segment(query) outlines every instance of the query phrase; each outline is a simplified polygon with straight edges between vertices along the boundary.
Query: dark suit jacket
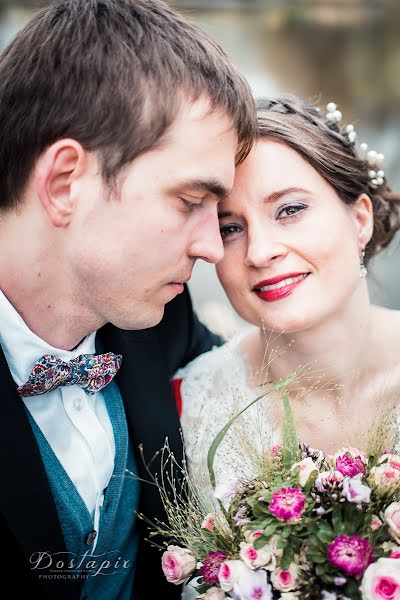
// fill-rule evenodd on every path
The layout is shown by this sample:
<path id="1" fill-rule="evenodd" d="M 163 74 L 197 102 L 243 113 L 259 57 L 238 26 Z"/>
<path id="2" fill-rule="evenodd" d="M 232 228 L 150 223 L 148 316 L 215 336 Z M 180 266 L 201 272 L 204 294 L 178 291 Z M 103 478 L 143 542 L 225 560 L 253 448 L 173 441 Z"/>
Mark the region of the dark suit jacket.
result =
<path id="1" fill-rule="evenodd" d="M 29 561 L 32 554 L 39 551 L 56 552 L 66 551 L 63 536 L 41 456 L 22 401 L 18 394 L 0 347 L 0 598 L 28 598 L 32 600 L 79 600 L 81 584 L 75 580 L 57 579 L 39 581 L 36 570 L 31 571 Z M 116 378 L 124 402 L 130 435 L 135 448 L 142 443 L 147 461 L 163 446 L 166 436 L 176 457 L 182 457 L 182 446 L 179 431 L 179 421 L 169 381 L 175 370 L 221 341 L 198 322 L 193 310 L 187 289 L 166 306 L 164 318 L 157 327 L 139 331 L 122 331 L 109 324 L 99 330 L 97 338 L 103 350 L 123 354 L 122 366 Z M 144 541 L 144 525 L 139 523 L 141 539 L 136 570 L 134 600 L 175 599 L 180 597 L 180 588 L 166 583 L 160 567 L 161 553 Z M 142 483 L 140 511 L 150 518 L 164 520 L 165 516 L 157 490 L 149 484 Z M 140 476 L 149 479 L 139 456 L 137 461 Z M 159 471 L 155 462 L 152 467 L 154 472 Z"/>

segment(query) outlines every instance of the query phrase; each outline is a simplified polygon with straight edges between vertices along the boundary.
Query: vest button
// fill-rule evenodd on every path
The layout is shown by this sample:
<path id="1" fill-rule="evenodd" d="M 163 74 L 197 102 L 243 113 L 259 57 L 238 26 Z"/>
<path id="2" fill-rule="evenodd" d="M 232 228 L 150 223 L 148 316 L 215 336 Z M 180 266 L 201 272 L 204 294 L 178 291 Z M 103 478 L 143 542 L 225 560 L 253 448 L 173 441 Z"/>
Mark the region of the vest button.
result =
<path id="1" fill-rule="evenodd" d="M 97 536 L 97 532 L 94 530 L 90 531 L 87 536 L 85 541 L 86 545 L 90 546 L 93 543 Z"/>

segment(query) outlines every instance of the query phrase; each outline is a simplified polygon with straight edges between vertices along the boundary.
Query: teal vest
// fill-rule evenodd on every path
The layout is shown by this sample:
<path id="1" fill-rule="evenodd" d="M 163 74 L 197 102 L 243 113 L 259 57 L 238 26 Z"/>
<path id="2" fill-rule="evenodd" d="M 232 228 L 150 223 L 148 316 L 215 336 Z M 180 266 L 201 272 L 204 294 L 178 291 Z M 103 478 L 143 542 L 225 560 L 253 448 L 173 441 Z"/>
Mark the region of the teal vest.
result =
<path id="1" fill-rule="evenodd" d="M 132 600 L 133 583 L 138 542 L 136 527 L 136 511 L 138 507 L 140 489 L 134 454 L 129 439 L 123 403 L 117 384 L 112 382 L 102 390 L 114 432 L 116 454 L 113 474 L 105 493 L 104 503 L 100 513 L 99 535 L 95 549 L 92 554 L 94 539 L 93 520 L 84 502 L 36 423 L 28 411 L 28 416 L 39 447 L 55 502 L 67 550 L 67 556 L 60 554 L 43 560 L 43 565 L 48 567 L 51 561 L 51 574 L 70 578 L 78 578 L 83 581 L 81 600 Z"/>

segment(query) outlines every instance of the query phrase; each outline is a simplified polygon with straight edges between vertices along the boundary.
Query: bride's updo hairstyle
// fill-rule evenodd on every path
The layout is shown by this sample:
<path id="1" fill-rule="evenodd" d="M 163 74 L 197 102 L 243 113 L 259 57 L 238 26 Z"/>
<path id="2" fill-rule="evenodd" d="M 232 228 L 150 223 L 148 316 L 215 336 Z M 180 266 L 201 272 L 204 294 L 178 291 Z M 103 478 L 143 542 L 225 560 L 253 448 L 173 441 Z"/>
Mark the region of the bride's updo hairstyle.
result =
<path id="1" fill-rule="evenodd" d="M 384 176 L 377 181 L 374 177 L 367 159 L 362 157 L 354 133 L 349 135 L 349 131 L 353 130 L 352 126 L 342 126 L 334 120 L 330 120 L 325 112 L 314 106 L 291 96 L 272 99 L 261 98 L 256 101 L 258 121 L 258 139 L 268 139 L 283 143 L 290 147 L 303 157 L 335 190 L 345 204 L 352 205 L 363 192 L 368 195 L 372 201 L 374 217 L 374 229 L 372 237 L 365 249 L 365 260 L 367 260 L 389 244 L 395 234 L 400 228 L 400 195 L 392 192 Z M 339 112 L 338 121 L 342 116 Z"/>

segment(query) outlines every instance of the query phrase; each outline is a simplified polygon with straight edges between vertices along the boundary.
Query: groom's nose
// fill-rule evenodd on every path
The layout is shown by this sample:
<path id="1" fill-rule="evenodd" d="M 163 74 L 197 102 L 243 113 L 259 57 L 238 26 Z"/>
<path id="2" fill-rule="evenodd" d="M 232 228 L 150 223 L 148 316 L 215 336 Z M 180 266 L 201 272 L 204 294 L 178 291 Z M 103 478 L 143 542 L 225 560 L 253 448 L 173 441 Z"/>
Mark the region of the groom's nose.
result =
<path id="1" fill-rule="evenodd" d="M 189 253 L 192 258 L 198 259 L 198 258 L 210 263 L 217 263 L 223 258 L 224 252 L 223 244 L 220 232 L 218 217 L 216 213 L 208 215 L 196 229 L 195 236 L 190 247 Z"/>

